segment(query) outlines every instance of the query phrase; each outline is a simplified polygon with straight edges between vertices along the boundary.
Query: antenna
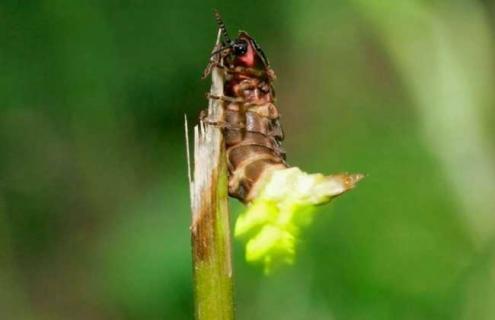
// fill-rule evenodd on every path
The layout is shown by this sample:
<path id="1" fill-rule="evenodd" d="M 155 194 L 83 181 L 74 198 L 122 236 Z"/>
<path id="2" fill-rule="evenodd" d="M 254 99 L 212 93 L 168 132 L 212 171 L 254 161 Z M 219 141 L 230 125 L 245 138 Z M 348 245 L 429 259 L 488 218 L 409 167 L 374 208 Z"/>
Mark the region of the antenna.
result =
<path id="1" fill-rule="evenodd" d="M 231 45 L 232 41 L 229 36 L 226 28 L 222 18 L 218 10 L 215 9 L 214 12 L 215 17 L 218 25 L 222 32 L 222 35 L 229 45 L 230 43 Z"/>

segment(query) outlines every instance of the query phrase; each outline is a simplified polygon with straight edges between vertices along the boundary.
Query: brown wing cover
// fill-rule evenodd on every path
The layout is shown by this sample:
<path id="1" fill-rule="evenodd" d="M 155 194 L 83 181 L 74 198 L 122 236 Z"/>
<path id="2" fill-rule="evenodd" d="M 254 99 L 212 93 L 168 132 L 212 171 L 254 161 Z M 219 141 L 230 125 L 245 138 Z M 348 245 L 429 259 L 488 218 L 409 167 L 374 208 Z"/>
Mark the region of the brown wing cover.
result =
<path id="1" fill-rule="evenodd" d="M 279 113 L 274 103 L 275 95 L 272 83 L 274 76 L 273 71 L 264 65 L 262 69 L 238 67 L 227 69 L 224 91 L 227 96 L 234 99 L 224 99 L 225 113 L 224 135 L 228 160 L 229 180 L 229 194 L 233 197 L 237 198 L 244 202 L 249 202 L 252 198 L 258 182 L 263 175 L 274 169 L 286 168 L 285 153 L 281 146 L 283 138 L 283 132 L 279 120 Z"/>

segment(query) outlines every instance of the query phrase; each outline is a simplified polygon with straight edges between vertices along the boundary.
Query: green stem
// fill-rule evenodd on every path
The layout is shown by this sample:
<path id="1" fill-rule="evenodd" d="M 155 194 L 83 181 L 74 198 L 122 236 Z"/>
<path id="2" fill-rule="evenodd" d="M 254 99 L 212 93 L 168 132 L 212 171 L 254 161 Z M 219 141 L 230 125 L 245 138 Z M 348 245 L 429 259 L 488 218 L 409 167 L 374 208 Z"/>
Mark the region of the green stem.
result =
<path id="1" fill-rule="evenodd" d="M 219 319 L 226 320 L 233 319 L 233 287 L 230 240 L 229 217 L 226 188 L 224 187 L 227 183 L 225 166 L 221 165 L 218 171 L 217 182 L 216 186 L 212 186 L 212 192 L 208 194 L 204 202 L 205 206 L 201 210 L 203 215 L 198 223 L 192 226 L 192 236 L 194 272 L 194 279 L 196 319 L 201 320 Z"/>
<path id="2" fill-rule="evenodd" d="M 234 319 L 233 284 L 232 274 L 230 228 L 228 205 L 227 176 L 225 151 L 222 132 L 219 128 L 202 123 L 195 127 L 194 160 L 194 181 L 190 182 L 192 210 L 192 224 L 191 228 L 194 277 L 195 309 L 196 320 L 229 320 Z M 223 75 L 219 69 L 214 68 L 212 72 L 212 85 L 210 93 L 217 96 L 223 96 Z M 222 119 L 223 109 L 220 101 L 211 99 L 209 103 L 208 114 L 208 120 L 215 121 Z M 219 36 L 216 41 L 218 48 Z"/>

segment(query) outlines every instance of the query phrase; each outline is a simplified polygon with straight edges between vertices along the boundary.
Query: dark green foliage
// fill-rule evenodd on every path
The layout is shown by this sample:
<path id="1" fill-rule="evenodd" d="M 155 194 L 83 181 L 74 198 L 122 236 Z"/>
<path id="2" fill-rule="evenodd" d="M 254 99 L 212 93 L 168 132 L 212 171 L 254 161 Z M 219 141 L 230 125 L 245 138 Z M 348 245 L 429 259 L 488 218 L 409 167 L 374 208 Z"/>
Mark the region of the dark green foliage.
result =
<path id="1" fill-rule="evenodd" d="M 264 48 L 279 78 L 276 84 L 278 103 L 283 118 L 289 162 L 311 172 L 360 171 L 369 175 L 357 189 L 323 210 L 299 246 L 298 260 L 293 268 L 269 278 L 244 262 L 242 245 L 235 243 L 236 308 L 239 319 L 432 319 L 494 319 L 493 251 L 489 240 L 479 242 L 477 228 L 471 228 L 469 203 L 458 194 L 452 171 L 431 147 L 436 135 L 424 131 L 428 108 L 418 108 L 418 86 L 404 65 L 416 60 L 393 55 L 402 52 L 393 35 L 387 33 L 389 13 L 377 14 L 388 7 L 372 9 L 358 1 L 341 3 L 284 1 L 217 2 L 199 1 L 73 1 L 39 2 L 3 1 L 0 5 L 0 239 L 0 319 L 191 319 L 193 315 L 189 224 L 190 217 L 183 133 L 183 112 L 194 120 L 207 103 L 203 96 L 210 84 L 200 78 L 217 31 L 211 9 L 219 8 L 232 33 L 239 28 L 248 30 Z M 427 12 L 438 13 L 446 30 L 454 26 L 467 30 L 494 20 L 489 9 L 469 0 L 449 7 L 430 7 L 418 1 Z M 480 105 L 479 128 L 490 128 L 486 119 L 494 119 L 493 92 L 479 93 L 493 84 L 493 68 L 488 65 L 479 81 L 466 81 L 465 86 L 476 88 Z M 478 48 L 493 60 L 491 48 L 478 45 L 477 33 L 466 31 L 444 41 L 449 45 L 468 43 L 462 49 Z M 469 71 L 488 60 L 466 55 L 451 65 Z M 425 29 L 418 29 L 406 43 L 409 51 L 425 37 Z M 490 130 L 480 131 L 490 149 L 495 143 Z M 468 181 L 476 191 L 481 175 Z M 473 167 L 472 158 L 465 160 L 463 170 Z M 493 39 L 493 24 L 487 26 L 488 39 Z M 426 46 L 424 52 L 434 52 L 435 46 Z M 446 52 L 463 52 L 447 46 Z M 462 143 L 464 135 L 451 138 Z"/>

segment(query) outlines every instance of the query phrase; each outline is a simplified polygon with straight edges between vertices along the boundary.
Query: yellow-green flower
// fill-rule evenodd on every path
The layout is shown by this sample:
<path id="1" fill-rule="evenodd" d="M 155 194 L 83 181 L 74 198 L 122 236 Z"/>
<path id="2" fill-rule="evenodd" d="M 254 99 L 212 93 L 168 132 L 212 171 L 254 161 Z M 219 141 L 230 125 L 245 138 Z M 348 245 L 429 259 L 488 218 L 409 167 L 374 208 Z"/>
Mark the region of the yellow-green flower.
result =
<path id="1" fill-rule="evenodd" d="M 253 201 L 249 204 L 247 210 L 238 217 L 235 228 L 235 237 L 246 239 L 246 261 L 263 264 L 265 273 L 270 273 L 275 267 L 285 264 L 294 264 L 296 243 L 302 228 L 311 224 L 316 213 L 315 206 L 328 202 L 334 197 L 354 187 L 356 183 L 363 178 L 363 174 L 342 174 L 327 176 L 320 174 L 308 174 L 295 167 L 277 170 L 266 177 Z"/>

